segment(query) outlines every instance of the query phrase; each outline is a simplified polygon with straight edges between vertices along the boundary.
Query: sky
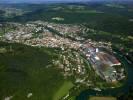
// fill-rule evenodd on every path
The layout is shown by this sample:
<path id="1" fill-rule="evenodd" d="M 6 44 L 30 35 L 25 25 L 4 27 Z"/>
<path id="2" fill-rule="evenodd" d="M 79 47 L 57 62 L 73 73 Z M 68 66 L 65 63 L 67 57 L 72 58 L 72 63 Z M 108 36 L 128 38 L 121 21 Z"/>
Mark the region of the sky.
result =
<path id="1" fill-rule="evenodd" d="M 0 3 L 40 3 L 45 2 L 43 3 L 48 2 L 80 2 L 83 1 L 81 2 L 92 1 L 104 1 L 102 0 L 0 0 Z M 104 0 L 106 1 L 110 1 L 112 0 Z M 114 0 L 112 1 L 117 1 L 118 0 Z M 133 1 L 133 0 L 128 0 L 129 1 Z M 127 0 L 124 0 L 125 2 Z M 121 0 L 118 1 L 123 1 Z"/>

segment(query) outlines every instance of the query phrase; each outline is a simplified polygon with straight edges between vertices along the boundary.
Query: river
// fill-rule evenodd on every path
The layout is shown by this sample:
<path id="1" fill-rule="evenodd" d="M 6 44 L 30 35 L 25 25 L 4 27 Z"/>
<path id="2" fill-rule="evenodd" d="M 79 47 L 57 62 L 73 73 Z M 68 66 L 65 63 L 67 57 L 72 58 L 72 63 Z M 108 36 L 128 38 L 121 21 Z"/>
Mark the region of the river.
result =
<path id="1" fill-rule="evenodd" d="M 89 96 L 95 96 L 99 95 L 104 96 L 116 96 L 120 94 L 121 93 L 127 93 L 129 90 L 132 85 L 133 87 L 133 65 L 129 64 L 125 58 L 123 57 L 125 56 L 121 56 L 121 54 L 118 50 L 116 55 L 124 66 L 127 73 L 127 79 L 125 83 L 122 87 L 116 88 L 109 88 L 105 90 L 99 91 L 97 91 L 89 89 L 84 91 L 79 94 L 80 95 L 76 97 L 76 100 L 88 100 Z"/>

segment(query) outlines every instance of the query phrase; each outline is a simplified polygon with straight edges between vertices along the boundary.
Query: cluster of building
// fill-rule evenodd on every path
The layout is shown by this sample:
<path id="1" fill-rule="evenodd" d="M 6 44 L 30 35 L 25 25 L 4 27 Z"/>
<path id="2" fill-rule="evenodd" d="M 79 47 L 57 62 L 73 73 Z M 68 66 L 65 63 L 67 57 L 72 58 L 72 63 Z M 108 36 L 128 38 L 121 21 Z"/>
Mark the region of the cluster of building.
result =
<path id="1" fill-rule="evenodd" d="M 67 38 L 64 38 L 55 34 L 54 34 L 44 27 L 48 24 L 46 23 L 44 23 L 43 26 L 38 26 L 38 24 L 34 23 L 29 23 L 25 25 L 18 24 L 17 29 L 15 31 L 11 31 L 7 33 L 6 32 L 4 36 L 3 34 L 3 41 L 15 42 L 20 43 L 21 43 L 34 46 L 39 46 L 54 47 L 61 47 L 62 49 L 65 48 L 72 48 L 77 50 L 80 46 L 81 45 L 80 42 L 78 42 L 71 40 Z"/>
<path id="2" fill-rule="evenodd" d="M 78 42 L 74 42 L 68 39 L 65 39 L 60 37 L 60 39 L 57 35 L 57 37 L 47 37 L 39 39 L 40 38 L 36 38 L 29 40 L 25 41 L 25 45 L 26 44 L 34 46 L 43 46 L 55 48 L 54 47 L 62 48 L 63 51 L 65 47 L 66 48 L 72 48 L 78 50 L 79 46 L 80 48 L 80 43 Z"/>
<path id="3" fill-rule="evenodd" d="M 66 36 L 68 36 L 74 38 L 78 40 L 83 40 L 85 39 L 81 37 L 78 35 L 84 32 L 84 27 L 80 25 L 76 25 L 64 24 L 60 24 L 50 23 L 47 25 L 50 29 L 51 28 L 59 32 L 59 34 Z"/>
<path id="4" fill-rule="evenodd" d="M 100 47 L 94 47 L 94 46 L 90 44 L 86 44 L 82 46 L 82 51 L 86 57 L 89 62 L 90 62 L 92 66 L 95 71 L 100 77 L 108 82 L 115 82 L 119 80 L 123 80 L 121 79 L 125 78 L 124 71 L 123 67 L 121 67 L 121 64 L 117 58 L 108 50 L 104 48 Z M 116 67 L 120 67 L 119 68 L 120 71 L 116 70 L 115 66 Z"/>
<path id="5" fill-rule="evenodd" d="M 64 51 L 64 52 L 60 54 L 59 59 L 60 60 L 53 61 L 55 65 L 59 67 L 59 68 L 63 70 L 63 74 L 64 76 L 68 76 L 75 75 L 76 78 L 76 75 L 81 76 L 86 74 L 86 71 L 83 59 L 81 59 L 79 54 L 76 52 L 75 53 L 70 50 L 67 51 Z"/>

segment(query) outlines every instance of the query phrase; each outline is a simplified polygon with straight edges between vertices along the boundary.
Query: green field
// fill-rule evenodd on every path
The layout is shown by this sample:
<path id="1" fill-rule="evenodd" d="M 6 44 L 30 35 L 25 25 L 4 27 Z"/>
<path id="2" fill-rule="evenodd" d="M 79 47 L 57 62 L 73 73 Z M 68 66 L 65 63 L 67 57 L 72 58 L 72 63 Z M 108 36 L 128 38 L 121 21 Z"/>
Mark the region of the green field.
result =
<path id="1" fill-rule="evenodd" d="M 54 100 L 58 100 L 62 97 L 68 94 L 70 89 L 74 86 L 72 82 L 68 81 L 65 81 L 60 88 L 56 93 L 53 99 Z"/>
<path id="2" fill-rule="evenodd" d="M 24 14 L 21 16 L 17 16 L 8 20 L 8 21 L 23 22 L 40 20 L 45 21 L 58 23 L 73 24 L 87 24 L 90 28 L 94 28 L 94 29 L 103 31 L 112 33 L 113 34 L 130 35 L 131 35 L 133 23 L 128 20 L 132 18 L 131 16 L 132 16 L 131 12 L 124 12 L 130 8 L 126 7 L 122 9 L 118 7 L 119 8 L 114 8 L 112 9 L 109 7 L 103 4 L 99 5 L 91 4 L 93 5 L 82 5 L 81 7 L 77 5 L 58 4 L 54 4 L 52 5 L 37 5 L 34 7 L 35 11 Z M 60 17 L 65 19 L 61 21 L 53 20 L 51 19 L 56 17 Z M 32 6 L 29 6 L 29 8 L 32 8 Z"/>
<path id="3" fill-rule="evenodd" d="M 96 97 L 90 97 L 90 99 L 88 100 L 118 100 L 114 97 L 98 97 L 94 96 Z"/>
<path id="4" fill-rule="evenodd" d="M 0 42 L 0 50 L 1 48 L 0 57 L 0 100 L 6 99 L 4 98 L 12 96 L 13 98 L 11 99 L 16 100 L 28 100 L 27 95 L 32 92 L 32 96 L 28 99 L 31 100 L 51 100 L 55 97 L 52 96 L 55 96 L 55 92 L 57 97 L 62 96 L 66 93 L 68 93 L 68 90 L 73 86 L 71 82 L 69 81 L 70 82 L 65 81 L 62 75 L 58 69 L 54 66 L 52 64 L 52 59 L 58 58 L 57 57 L 57 55 L 58 51 L 52 49 L 46 48 L 36 48 L 19 44 L 12 44 L 4 43 Z M 1 51 L 5 50 L 4 51 L 4 52 Z M 60 95 L 57 94 L 59 93 Z"/>

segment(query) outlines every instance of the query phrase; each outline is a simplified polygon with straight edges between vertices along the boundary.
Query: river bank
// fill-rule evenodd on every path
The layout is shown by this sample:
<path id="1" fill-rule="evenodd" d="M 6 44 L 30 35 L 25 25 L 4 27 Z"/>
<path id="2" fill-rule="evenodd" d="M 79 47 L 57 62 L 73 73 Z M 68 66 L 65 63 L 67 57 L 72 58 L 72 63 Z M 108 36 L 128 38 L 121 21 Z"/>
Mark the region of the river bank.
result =
<path id="1" fill-rule="evenodd" d="M 132 69 L 131 64 L 128 63 L 124 56 L 119 56 L 122 55 L 119 51 L 116 51 L 116 55 L 125 67 L 125 68 L 127 75 L 127 79 L 125 83 L 122 87 L 116 88 L 110 88 L 100 91 L 91 90 L 89 89 L 84 91 L 79 94 L 80 95 L 76 97 L 76 100 L 89 100 L 87 99 L 91 96 L 98 96 L 96 95 L 101 96 L 117 96 L 123 93 L 128 93 L 129 90 L 132 85 L 133 87 L 133 81 L 132 77 L 133 73 L 133 67 Z"/>

